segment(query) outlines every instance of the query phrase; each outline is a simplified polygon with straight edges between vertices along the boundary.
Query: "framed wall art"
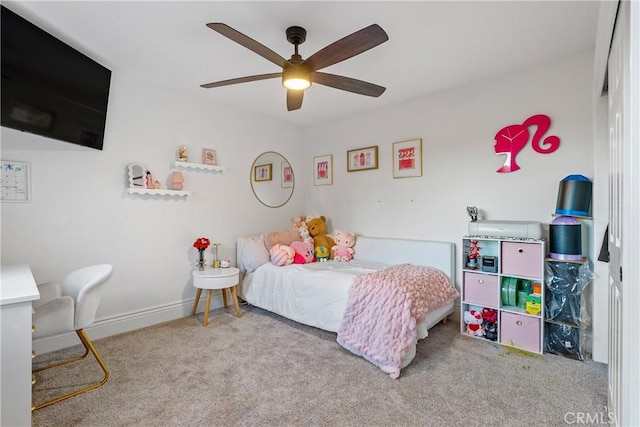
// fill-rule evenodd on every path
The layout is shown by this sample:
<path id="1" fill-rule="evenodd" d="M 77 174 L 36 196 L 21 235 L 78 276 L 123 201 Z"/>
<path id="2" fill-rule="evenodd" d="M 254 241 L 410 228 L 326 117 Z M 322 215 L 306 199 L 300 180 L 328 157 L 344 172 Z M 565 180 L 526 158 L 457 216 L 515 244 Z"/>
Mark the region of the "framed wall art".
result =
<path id="1" fill-rule="evenodd" d="M 418 177 L 422 176 L 422 139 L 420 138 L 397 142 L 393 144 L 393 178 Z"/>
<path id="2" fill-rule="evenodd" d="M 322 156 L 314 157 L 313 162 L 314 185 L 318 186 L 323 185 L 332 185 L 333 181 L 332 174 L 333 167 L 332 162 L 332 155 L 326 155 Z"/>
<path id="3" fill-rule="evenodd" d="M 263 181 L 272 181 L 272 164 L 270 163 L 268 164 L 256 165 L 254 168 L 254 181 L 258 182 Z"/>
<path id="4" fill-rule="evenodd" d="M 31 198 L 31 190 L 30 163 L 25 162 L 5 161 L 1 161 L 0 182 L 0 200 L 3 202 L 30 202 Z"/>
<path id="5" fill-rule="evenodd" d="M 378 146 L 372 146 L 370 147 L 360 148 L 347 151 L 347 171 L 349 172 L 373 169 L 378 169 Z"/>
<path id="6" fill-rule="evenodd" d="M 292 188 L 294 184 L 294 178 L 292 168 L 288 162 L 281 162 L 281 188 Z"/>
<path id="7" fill-rule="evenodd" d="M 217 159 L 215 150 L 206 148 L 202 149 L 202 163 L 208 165 L 217 165 Z"/>

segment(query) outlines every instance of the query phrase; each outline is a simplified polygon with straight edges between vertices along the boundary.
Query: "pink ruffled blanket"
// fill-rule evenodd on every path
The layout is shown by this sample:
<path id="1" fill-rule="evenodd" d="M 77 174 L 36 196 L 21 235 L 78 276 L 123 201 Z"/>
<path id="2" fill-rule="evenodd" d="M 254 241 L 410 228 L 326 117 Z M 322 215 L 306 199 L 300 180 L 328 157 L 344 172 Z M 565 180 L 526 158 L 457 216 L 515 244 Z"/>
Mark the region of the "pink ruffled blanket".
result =
<path id="1" fill-rule="evenodd" d="M 337 337 L 338 343 L 346 349 L 368 360 L 395 379 L 399 377 L 402 360 L 417 337 L 416 325 L 422 322 L 428 313 L 439 308 L 458 297 L 459 293 L 451 283 L 446 274 L 436 268 L 406 264 L 401 264 L 388 267 L 382 270 L 355 278 L 350 290 L 347 305 Z"/>

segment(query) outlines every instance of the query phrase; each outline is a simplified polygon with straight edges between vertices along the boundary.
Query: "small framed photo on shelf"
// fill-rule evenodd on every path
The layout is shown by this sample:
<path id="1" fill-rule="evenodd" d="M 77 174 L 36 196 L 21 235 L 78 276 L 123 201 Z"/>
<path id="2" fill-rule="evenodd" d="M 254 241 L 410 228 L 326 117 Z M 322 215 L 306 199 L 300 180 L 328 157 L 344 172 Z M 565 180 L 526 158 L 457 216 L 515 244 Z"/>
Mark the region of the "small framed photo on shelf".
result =
<path id="1" fill-rule="evenodd" d="M 281 188 L 292 188 L 294 184 L 294 178 L 292 168 L 288 162 L 281 162 Z"/>
<path id="2" fill-rule="evenodd" d="M 217 159 L 215 150 L 206 148 L 202 149 L 202 163 L 208 165 L 217 165 Z"/>
<path id="3" fill-rule="evenodd" d="M 410 140 L 400 141 L 393 144 L 393 178 L 418 177 L 422 176 L 422 139 L 420 138 Z"/>
<path id="4" fill-rule="evenodd" d="M 322 156 L 314 157 L 313 162 L 313 172 L 314 184 L 315 186 L 328 185 L 332 185 L 333 181 L 332 172 L 333 167 L 332 164 L 332 155 L 324 155 Z"/>
<path id="5" fill-rule="evenodd" d="M 378 146 L 373 146 L 369 147 L 361 148 L 347 151 L 347 171 L 349 172 L 373 169 L 378 169 Z"/>
<path id="6" fill-rule="evenodd" d="M 272 164 L 271 164 L 256 165 L 254 168 L 254 181 L 258 182 L 263 181 L 272 181 Z"/>

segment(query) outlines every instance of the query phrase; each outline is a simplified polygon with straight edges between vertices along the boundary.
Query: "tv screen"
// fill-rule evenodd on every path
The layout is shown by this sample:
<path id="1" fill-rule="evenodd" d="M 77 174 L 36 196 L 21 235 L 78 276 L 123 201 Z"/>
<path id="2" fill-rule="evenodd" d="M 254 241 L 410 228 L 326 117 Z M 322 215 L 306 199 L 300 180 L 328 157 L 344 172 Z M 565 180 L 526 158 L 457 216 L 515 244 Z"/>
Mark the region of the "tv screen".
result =
<path id="1" fill-rule="evenodd" d="M 63 141 L 102 150 L 111 75 L 111 71 L 85 55 L 36 26 L 5 7 L 1 5 L 1 126 L 28 132 Z"/>

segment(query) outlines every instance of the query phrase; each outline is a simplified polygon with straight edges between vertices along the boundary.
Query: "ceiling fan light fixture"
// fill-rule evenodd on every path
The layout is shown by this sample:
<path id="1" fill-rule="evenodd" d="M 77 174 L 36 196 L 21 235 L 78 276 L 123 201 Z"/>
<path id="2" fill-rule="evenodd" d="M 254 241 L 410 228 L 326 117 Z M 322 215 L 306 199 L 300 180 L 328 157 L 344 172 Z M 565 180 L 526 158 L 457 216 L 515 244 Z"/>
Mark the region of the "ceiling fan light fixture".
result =
<path id="1" fill-rule="evenodd" d="M 311 85 L 311 78 L 310 73 L 303 69 L 297 68 L 299 69 L 292 69 L 284 70 L 282 79 L 282 83 L 285 88 L 293 90 L 303 90 L 309 88 Z"/>

